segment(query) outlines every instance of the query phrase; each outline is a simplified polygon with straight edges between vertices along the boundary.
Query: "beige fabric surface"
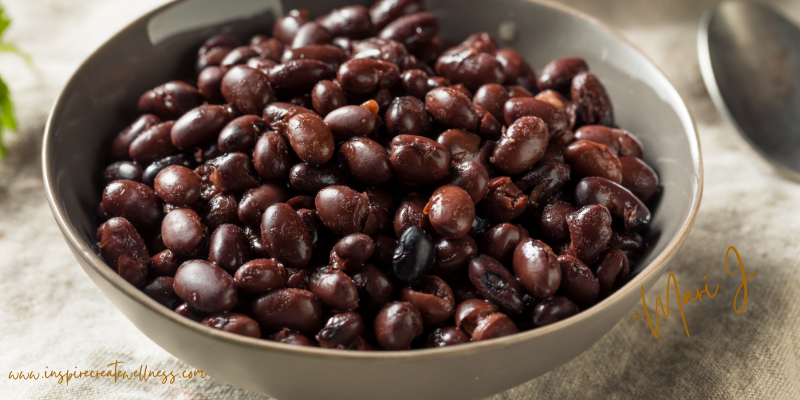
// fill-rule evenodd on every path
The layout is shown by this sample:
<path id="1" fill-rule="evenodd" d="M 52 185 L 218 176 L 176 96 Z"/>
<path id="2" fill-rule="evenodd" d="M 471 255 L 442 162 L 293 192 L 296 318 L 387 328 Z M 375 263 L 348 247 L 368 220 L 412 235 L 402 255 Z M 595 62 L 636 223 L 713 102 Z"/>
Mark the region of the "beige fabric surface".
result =
<path id="1" fill-rule="evenodd" d="M 671 318 L 661 321 L 661 338 L 654 338 L 645 320 L 631 318 L 642 311 L 641 302 L 611 332 L 575 360 L 539 378 L 497 396 L 492 399 L 669 399 L 800 398 L 800 307 L 798 303 L 800 241 L 799 184 L 777 177 L 717 113 L 703 86 L 696 54 L 696 30 L 702 13 L 712 2 L 687 0 L 609 1 L 569 0 L 565 3 L 587 12 L 621 31 L 661 67 L 687 102 L 698 124 L 705 165 L 704 199 L 696 223 L 685 244 L 668 267 L 684 290 L 720 285 L 717 296 L 683 306 L 691 337 L 687 337 L 673 297 Z M 130 370 L 146 363 L 150 369 L 181 371 L 190 368 L 146 338 L 120 313 L 88 279 L 70 253 L 46 204 L 40 166 L 41 137 L 46 117 L 56 95 L 83 58 L 124 25 L 165 1 L 161 0 L 1 0 L 14 21 L 5 38 L 32 54 L 36 68 L 30 71 L 18 58 L 0 54 L 0 74 L 9 84 L 16 101 L 20 132 L 7 138 L 11 156 L 0 162 L 0 398 L 21 399 L 55 398 L 78 399 L 262 399 L 256 395 L 209 378 L 188 380 L 165 385 L 155 380 L 116 382 L 106 379 L 81 379 L 59 384 L 51 378 L 32 381 L 9 380 L 8 372 L 28 371 L 101 369 L 118 359 Z M 747 305 L 742 313 L 733 312 L 733 300 L 741 277 L 726 275 L 723 261 L 727 247 L 736 245 L 748 274 L 758 271 L 748 282 Z M 649 313 L 654 313 L 655 296 L 665 297 L 666 276 L 647 295 Z M 800 20 L 800 3 L 787 0 L 776 4 Z"/>

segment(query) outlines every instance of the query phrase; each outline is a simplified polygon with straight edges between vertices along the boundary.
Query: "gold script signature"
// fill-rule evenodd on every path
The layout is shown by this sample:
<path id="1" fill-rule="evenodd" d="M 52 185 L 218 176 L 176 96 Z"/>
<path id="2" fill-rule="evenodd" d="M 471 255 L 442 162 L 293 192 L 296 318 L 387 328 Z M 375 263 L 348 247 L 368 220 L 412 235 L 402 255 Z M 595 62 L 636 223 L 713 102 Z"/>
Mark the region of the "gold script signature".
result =
<path id="1" fill-rule="evenodd" d="M 717 285 L 713 294 L 709 292 L 707 283 L 702 290 L 696 288 L 696 296 L 692 298 L 692 294 L 690 290 L 685 291 L 682 299 L 679 291 L 677 280 L 674 274 L 669 274 L 667 282 L 666 297 L 666 310 L 660 297 L 656 297 L 655 318 L 655 327 L 654 329 L 647 307 L 643 285 L 641 288 L 642 301 L 646 318 L 654 337 L 658 338 L 660 334 L 658 314 L 659 307 L 665 319 L 669 317 L 670 283 L 674 283 L 675 295 L 678 302 L 679 309 L 687 336 L 690 337 L 688 327 L 684 316 L 683 305 L 687 304 L 691 301 L 702 301 L 702 294 L 705 293 L 709 298 L 713 298 L 717 293 L 720 285 Z M 727 249 L 725 257 L 725 268 L 728 275 L 735 275 L 735 272 L 731 272 L 728 268 L 728 257 L 732 249 L 736 256 L 739 266 L 742 280 L 734 298 L 733 304 L 733 308 L 736 313 L 740 313 L 744 310 L 747 299 L 747 281 L 758 271 L 754 271 L 749 275 L 746 274 L 741 258 L 735 247 L 732 246 Z M 742 298 L 741 307 L 737 307 L 739 294 L 742 294 Z M 641 316 L 642 314 L 633 315 L 633 320 Z M 706 279 L 705 275 L 702 279 Z"/>

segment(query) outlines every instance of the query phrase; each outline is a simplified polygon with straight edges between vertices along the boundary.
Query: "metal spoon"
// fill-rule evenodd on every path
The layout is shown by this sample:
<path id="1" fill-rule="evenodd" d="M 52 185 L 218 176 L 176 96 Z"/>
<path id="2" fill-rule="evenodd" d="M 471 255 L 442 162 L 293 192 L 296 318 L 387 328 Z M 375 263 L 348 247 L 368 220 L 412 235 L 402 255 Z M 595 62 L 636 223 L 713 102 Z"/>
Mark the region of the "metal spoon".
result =
<path id="1" fill-rule="evenodd" d="M 778 169 L 800 180 L 800 28 L 774 9 L 766 5 L 741 1 L 726 1 L 718 4 L 706 12 L 700 27 L 698 41 L 699 60 L 705 84 L 718 110 L 733 123 L 746 140 Z"/>

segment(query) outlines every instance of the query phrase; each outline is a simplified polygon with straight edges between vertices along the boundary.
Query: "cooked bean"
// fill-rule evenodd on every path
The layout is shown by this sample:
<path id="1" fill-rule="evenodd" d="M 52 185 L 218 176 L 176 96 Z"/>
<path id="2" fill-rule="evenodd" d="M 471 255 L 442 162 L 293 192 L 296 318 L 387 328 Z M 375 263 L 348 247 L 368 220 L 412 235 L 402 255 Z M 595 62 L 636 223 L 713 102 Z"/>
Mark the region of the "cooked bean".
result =
<path id="1" fill-rule="evenodd" d="M 250 188 L 258 185 L 258 181 L 254 178 L 255 172 L 250 157 L 243 153 L 228 153 L 224 155 L 208 161 L 203 165 L 198 168 L 195 172 L 200 176 L 204 193 L 200 197 L 207 198 L 213 197 L 216 193 L 231 190 L 241 190 Z"/>
<path id="2" fill-rule="evenodd" d="M 208 235 L 207 228 L 202 225 L 200 218 L 195 211 L 187 209 L 174 209 L 167 214 L 164 218 L 161 227 L 161 235 L 167 248 L 177 255 L 183 257 L 193 258 L 199 256 L 207 251 L 208 247 Z"/>
<path id="3" fill-rule="evenodd" d="M 496 146 L 492 155 L 491 161 L 497 169 L 506 174 L 518 174 L 527 170 L 535 165 L 543 155 L 548 144 L 548 128 L 544 121 L 538 117 L 526 116 L 518 119 L 504 132 Z"/>
<path id="4" fill-rule="evenodd" d="M 561 267 L 562 283 L 558 291 L 572 301 L 579 307 L 583 309 L 588 308 L 596 302 L 599 295 L 600 286 L 597 279 L 589 268 L 577 258 L 569 255 L 564 255 L 557 257 Z"/>
<path id="5" fill-rule="evenodd" d="M 358 289 L 349 276 L 347 276 L 343 271 L 326 266 L 317 269 L 309 275 L 308 282 L 308 288 L 326 308 L 330 309 L 336 312 L 345 312 L 354 310 L 359 306 Z"/>
<path id="6" fill-rule="evenodd" d="M 529 238 L 521 242 L 517 247 L 513 255 L 513 270 L 520 283 L 531 296 L 538 299 L 544 299 L 553 296 L 559 288 L 562 278 L 562 274 L 557 257 L 550 247 L 540 241 Z"/>
<path id="7" fill-rule="evenodd" d="M 204 208 L 201 214 L 201 222 L 212 232 L 219 226 L 226 223 L 235 224 L 238 220 L 236 199 L 233 194 L 220 194 L 216 195 L 210 199 Z"/>
<path id="8" fill-rule="evenodd" d="M 622 178 L 621 185 L 629 190 L 641 200 L 645 203 L 649 203 L 658 191 L 659 182 L 657 174 L 652 168 L 639 158 L 630 156 L 626 156 L 619 159 L 622 167 Z"/>
<path id="9" fill-rule="evenodd" d="M 171 140 L 173 145 L 177 148 L 183 150 L 189 150 L 209 143 L 216 142 L 221 130 L 232 120 L 231 115 L 225 107 L 213 105 L 203 105 L 189 111 L 176 121 L 171 130 Z"/>
<path id="10" fill-rule="evenodd" d="M 471 161 L 465 161 L 451 164 L 448 173 L 440 183 L 444 185 L 448 184 L 457 186 L 465 190 L 471 196 L 473 203 L 477 204 L 485 195 L 489 189 L 489 175 L 484 166 L 477 162 Z"/>
<path id="11" fill-rule="evenodd" d="M 110 183 L 103 192 L 102 201 L 103 207 L 108 214 L 113 217 L 123 217 L 135 226 L 145 229 L 154 228 L 160 223 L 162 216 L 162 207 L 161 202 L 155 192 L 149 187 L 141 183 L 127 180 L 120 180 Z"/>
<path id="12" fill-rule="evenodd" d="M 266 293 L 256 298 L 252 306 L 252 315 L 264 332 L 276 332 L 282 329 L 286 328 L 310 335 L 316 333 L 321 326 L 322 309 L 320 303 L 312 293 L 305 290 L 293 288 L 286 288 Z"/>
<path id="13" fill-rule="evenodd" d="M 422 186 L 442 179 L 448 173 L 450 154 L 446 147 L 430 139 L 418 136 L 404 135 L 399 135 L 392 140 L 391 147 L 391 162 L 397 177 L 401 182 L 414 186 Z"/>
<path id="14" fill-rule="evenodd" d="M 430 132 L 431 126 L 429 118 L 424 105 L 420 100 L 415 97 L 409 96 L 395 98 L 389 105 L 385 115 L 386 130 L 390 137 L 402 135 L 425 136 Z"/>
<path id="15" fill-rule="evenodd" d="M 265 180 L 269 181 L 286 179 L 290 166 L 291 158 L 288 151 L 288 147 L 284 139 L 278 134 L 272 131 L 263 133 L 256 143 L 253 158 L 254 166 L 260 177 Z"/>
<path id="16" fill-rule="evenodd" d="M 335 268 L 341 269 L 347 271 L 352 271 L 361 268 L 364 264 L 372 255 L 375 249 L 375 245 L 373 241 L 369 236 L 359 233 L 355 233 L 346 236 L 339 240 L 334 247 L 330 255 L 330 265 Z"/>
<path id="17" fill-rule="evenodd" d="M 152 114 L 146 114 L 140 116 L 130 125 L 116 135 L 111 144 L 109 151 L 109 157 L 110 161 L 127 161 L 132 160 L 129 154 L 129 149 L 130 145 L 137 137 L 150 128 L 162 122 L 160 118 Z"/>
<path id="18" fill-rule="evenodd" d="M 302 192 L 311 193 L 316 193 L 325 188 L 334 185 L 347 185 L 349 181 L 345 173 L 334 165 L 330 164 L 325 164 L 318 166 L 311 166 L 305 163 L 299 163 L 291 168 L 289 175 L 289 183 L 295 189 Z"/>
<path id="19" fill-rule="evenodd" d="M 441 237 L 436 238 L 433 242 L 434 254 L 434 263 L 430 273 L 439 276 L 449 277 L 465 270 L 468 264 L 469 260 L 478 254 L 478 245 L 471 236 L 467 235 L 457 239 L 449 239 Z"/>
<path id="20" fill-rule="evenodd" d="M 334 76 L 334 72 L 328 64 L 321 61 L 310 59 L 299 59 L 280 64 L 269 71 L 268 78 L 270 86 L 278 93 L 291 94 L 309 92 L 320 80 L 331 80 Z"/>
<path id="21" fill-rule="evenodd" d="M 174 309 L 175 312 L 180 315 L 184 317 L 188 318 L 196 322 L 200 322 L 203 318 L 202 314 L 190 308 L 187 303 L 183 303 Z"/>
<path id="22" fill-rule="evenodd" d="M 180 259 L 172 252 L 167 249 L 157 253 L 151 257 L 152 264 L 148 270 L 148 277 L 166 276 L 173 277 L 181 263 Z"/>
<path id="23" fill-rule="evenodd" d="M 401 81 L 403 94 L 423 100 L 429 89 L 427 84 L 428 76 L 424 71 L 417 69 L 410 69 L 402 73 L 400 77 Z"/>
<path id="24" fill-rule="evenodd" d="M 530 190 L 528 207 L 538 211 L 548 203 L 565 184 L 570 178 L 571 170 L 569 165 L 563 163 L 552 161 L 546 161 L 533 168 L 514 180 L 514 184 L 523 192 Z"/>
<path id="25" fill-rule="evenodd" d="M 570 57 L 555 60 L 546 65 L 542 70 L 537 83 L 538 89 L 543 91 L 548 89 L 556 91 L 566 96 L 570 96 L 570 89 L 574 77 L 580 73 L 588 71 L 588 67 L 586 63 L 582 58 L 574 57 Z"/>
<path id="26" fill-rule="evenodd" d="M 509 48 L 497 50 L 494 54 L 496 59 L 502 65 L 505 77 L 504 85 L 520 85 L 529 90 L 536 90 L 536 78 L 535 73 L 531 67 L 517 51 Z"/>
<path id="27" fill-rule="evenodd" d="M 432 118 L 447 128 L 455 128 L 473 131 L 477 128 L 480 121 L 478 117 L 477 112 L 469 98 L 457 90 L 450 88 L 437 88 L 428 92 L 425 97 L 425 108 Z"/>
<path id="28" fill-rule="evenodd" d="M 469 35 L 460 45 L 470 47 L 480 52 L 488 54 L 494 54 L 497 50 L 497 43 L 495 38 L 490 34 L 486 32 L 480 32 Z"/>
<path id="29" fill-rule="evenodd" d="M 518 314 L 522 312 L 524 308 L 522 297 L 523 293 L 515 278 L 500 262 L 486 255 L 478 255 L 469 262 L 468 270 L 470 280 L 481 295 L 494 303 L 504 312 L 510 314 Z"/>
<path id="30" fill-rule="evenodd" d="M 258 138 L 265 132 L 269 130 L 267 125 L 259 116 L 253 115 L 246 115 L 237 118 L 228 123 L 220 132 L 218 138 L 218 145 L 221 151 L 226 152 L 238 152 L 250 150 L 254 147 Z"/>
<path id="31" fill-rule="evenodd" d="M 578 183 L 575 189 L 575 201 L 578 206 L 583 206 L 591 204 L 598 204 L 604 206 L 614 215 L 624 219 L 625 229 L 631 231 L 644 229 L 650 223 L 651 213 L 645 204 L 628 190 L 616 183 L 601 177 L 589 177 L 582 180 Z"/>
<path id="32" fill-rule="evenodd" d="M 357 340 L 365 330 L 363 318 L 358 313 L 352 312 L 346 312 L 344 313 L 336 314 L 329 318 L 324 328 L 322 328 L 316 336 L 317 340 L 323 348 L 327 348 L 334 347 L 338 345 L 347 345 Z"/>
<path id="33" fill-rule="evenodd" d="M 172 310 L 184 302 L 177 296 L 173 287 L 174 280 L 172 277 L 160 276 L 145 282 L 141 287 L 141 291 L 162 305 Z"/>
<path id="34" fill-rule="evenodd" d="M 540 218 L 540 234 L 545 242 L 552 244 L 564 243 L 570 239 L 569 228 L 566 217 L 577 210 L 571 205 L 566 203 L 557 202 L 545 206 L 542 211 Z"/>
<path id="35" fill-rule="evenodd" d="M 244 294 L 249 295 L 255 295 L 275 289 L 279 289 L 284 287 L 287 273 L 284 267 L 281 263 L 268 259 L 256 259 L 247 262 L 239 267 L 234 274 L 234 280 L 239 291 Z"/>
<path id="36" fill-rule="evenodd" d="M 147 165 L 166 157 L 174 155 L 180 152 L 173 144 L 171 137 L 171 131 L 176 122 L 168 121 L 154 125 L 147 129 L 139 135 L 131 142 L 128 150 L 129 158 L 141 165 Z"/>
<path id="37" fill-rule="evenodd" d="M 580 311 L 577 305 L 563 296 L 554 296 L 537 303 L 534 307 L 531 313 L 532 326 L 536 328 L 544 326 L 563 320 L 576 314 Z"/>
<path id="38" fill-rule="evenodd" d="M 265 210 L 274 204 L 286 202 L 289 198 L 289 194 L 284 186 L 276 184 L 263 184 L 246 192 L 239 203 L 237 212 L 240 221 L 246 225 L 253 227 L 260 227 L 262 220 L 262 216 Z"/>
<path id="39" fill-rule="evenodd" d="M 396 19 L 384 27 L 379 34 L 379 38 L 395 40 L 405 45 L 408 50 L 413 52 L 421 47 L 422 43 L 427 42 L 434 38 L 438 32 L 439 26 L 438 20 L 433 14 L 426 12 L 419 12 L 403 16 Z"/>
<path id="40" fill-rule="evenodd" d="M 182 264 L 176 273 L 174 280 L 174 288 L 177 295 L 193 309 L 205 313 L 217 313 L 231 310 L 237 303 L 237 291 L 233 277 L 220 267 L 210 262 L 201 260 L 191 260 Z"/>
<path id="41" fill-rule="evenodd" d="M 460 303 L 456 309 L 455 314 L 455 325 L 464 331 L 471 336 L 479 321 L 488 316 L 498 312 L 498 307 L 488 301 L 480 299 L 469 299 Z"/>
<path id="42" fill-rule="evenodd" d="M 396 278 L 402 282 L 408 284 L 414 284 L 423 281 L 429 272 L 433 265 L 434 259 L 434 251 L 430 236 L 421 228 L 412 226 L 406 229 L 399 238 L 392 262 L 392 270 Z"/>
<path id="43" fill-rule="evenodd" d="M 347 105 L 347 99 L 343 90 L 338 84 L 328 80 L 323 80 L 316 83 L 311 93 L 312 99 L 312 104 L 315 110 L 322 116 L 326 116 L 331 112 L 339 108 Z"/>
<path id="44" fill-rule="evenodd" d="M 423 333 L 423 323 L 420 313 L 415 306 L 407 302 L 398 301 L 387 305 L 377 315 L 374 322 L 375 336 L 380 346 L 385 350 L 405 350 L 409 349 L 413 339 Z"/>
<path id="45" fill-rule="evenodd" d="M 102 172 L 103 185 L 107 185 L 112 182 L 118 180 L 129 180 L 141 183 L 143 171 L 139 165 L 130 161 L 118 161 L 108 165 Z"/>
<path id="46" fill-rule="evenodd" d="M 483 198 L 476 206 L 478 213 L 495 222 L 508 222 L 518 217 L 524 213 L 528 204 L 528 197 L 521 192 L 513 183 L 510 178 L 505 176 L 492 179 L 489 182 L 489 189 L 487 193 Z"/>
<path id="47" fill-rule="evenodd" d="M 139 99 L 138 104 L 138 110 L 140 114 L 154 114 L 163 120 L 175 120 L 190 110 L 202 104 L 203 98 L 197 89 L 186 83 L 179 81 L 170 81 L 144 93 Z"/>
<path id="48" fill-rule="evenodd" d="M 372 209 L 365 226 L 365 231 L 384 232 L 390 231 L 393 227 L 394 219 L 396 210 L 393 196 L 388 190 L 378 187 L 373 187 L 367 189 L 364 193 L 368 198 L 372 206 Z"/>
<path id="49" fill-rule="evenodd" d="M 504 105 L 510 98 L 507 90 L 501 85 L 494 83 L 486 84 L 477 89 L 473 98 L 473 103 L 476 107 L 480 107 L 490 113 L 499 121 L 504 121 Z"/>
<path id="50" fill-rule="evenodd" d="M 393 226 L 396 236 L 400 237 L 404 233 L 406 229 L 413 226 L 426 228 L 429 224 L 427 215 L 423 212 L 428 201 L 427 197 L 418 193 L 411 193 L 403 198 L 395 213 Z"/>
<path id="51" fill-rule="evenodd" d="M 325 226 L 339 236 L 343 236 L 354 233 L 370 233 L 365 230 L 367 220 L 371 211 L 371 204 L 366 195 L 359 193 L 352 189 L 346 186 L 334 185 L 336 186 L 330 186 L 318 192 L 315 201 L 316 208 Z"/>
<path id="52" fill-rule="evenodd" d="M 494 313 L 480 320 L 472 334 L 472 338 L 474 342 L 497 338 L 514 334 L 520 331 L 519 329 L 507 315 L 500 313 Z"/>
<path id="53" fill-rule="evenodd" d="M 342 88 L 348 92 L 357 95 L 367 95 L 376 93 L 379 89 L 392 87 L 399 79 L 400 72 L 397 66 L 389 62 L 372 59 L 353 59 L 344 63 L 339 69 L 337 75 L 337 79 Z"/>
<path id="54" fill-rule="evenodd" d="M 584 140 L 577 140 L 566 147 L 564 154 L 565 160 L 571 167 L 571 172 L 578 178 L 595 176 L 605 178 L 617 183 L 622 183 L 622 166 L 620 161 L 606 146 L 592 141 Z"/>
<path id="55" fill-rule="evenodd" d="M 290 45 L 294 39 L 300 27 L 309 21 L 308 16 L 308 12 L 305 10 L 291 10 L 285 15 L 277 19 L 273 27 L 273 36 L 278 39 L 286 45 Z"/>
<path id="56" fill-rule="evenodd" d="M 571 242 L 568 253 L 588 265 L 592 265 L 606 249 L 612 233 L 611 228 L 611 215 L 606 207 L 594 204 L 584 206 L 574 213 L 567 216 L 567 222 L 569 227 Z"/>
<path id="57" fill-rule="evenodd" d="M 303 24 L 297 32 L 291 44 L 291 48 L 298 48 L 313 45 L 321 45 L 330 43 L 333 37 L 329 31 L 320 24 L 314 21 Z"/>
<path id="58" fill-rule="evenodd" d="M 213 233 L 210 240 L 208 260 L 218 265 L 230 273 L 234 273 L 241 266 L 252 258 L 251 250 L 249 242 L 243 230 L 235 225 L 225 224 L 218 227 Z"/>
<path id="59" fill-rule="evenodd" d="M 369 11 L 373 25 L 376 30 L 380 30 L 393 21 L 405 15 L 409 15 L 424 10 L 421 0 L 378 0 L 370 7 Z"/>
<path id="60" fill-rule="evenodd" d="M 115 217 L 110 219 L 105 223 L 100 240 L 100 253 L 106 261 L 121 277 L 133 285 L 138 287 L 144 282 L 148 272 L 148 268 L 152 265 L 148 252 L 143 240 L 134 227 L 129 221 L 121 217 Z"/>
<path id="61" fill-rule="evenodd" d="M 424 211 L 428 216 L 431 225 L 438 234 L 446 238 L 457 239 L 466 235 L 469 231 L 475 215 L 475 211 L 474 204 L 469 194 L 463 189 L 457 186 L 451 185 L 446 185 L 438 188 L 434 192 Z"/>
<path id="62" fill-rule="evenodd" d="M 358 294 L 360 302 L 360 307 L 364 307 L 372 311 L 378 311 L 393 298 L 394 287 L 389 276 L 382 270 L 372 265 L 367 264 L 352 274 L 352 280 L 358 289 Z"/>
<path id="63" fill-rule="evenodd" d="M 168 203 L 180 206 L 189 206 L 200 198 L 201 185 L 200 178 L 191 170 L 183 166 L 173 165 L 165 168 L 157 174 L 154 184 L 156 194 L 164 201 Z"/>
<path id="64" fill-rule="evenodd" d="M 426 344 L 426 348 L 433 348 L 451 346 L 470 342 L 470 338 L 459 328 L 450 326 L 452 327 L 447 327 L 437 328 L 429 334 Z"/>
<path id="65" fill-rule="evenodd" d="M 326 125 L 320 117 L 310 114 L 299 114 L 292 117 L 287 121 L 286 134 L 292 148 L 303 161 L 313 165 L 320 165 L 330 160 L 333 155 L 335 146 L 334 137 L 330 129 Z"/>
<path id="66" fill-rule="evenodd" d="M 630 156 L 642 158 L 642 146 L 639 140 L 629 132 L 622 129 L 617 129 L 599 125 L 587 125 L 578 129 L 575 133 L 575 139 L 593 141 L 605 145 L 616 156 Z"/>
<path id="67" fill-rule="evenodd" d="M 510 264 L 511 261 L 518 244 L 527 238 L 527 234 L 522 232 L 517 226 L 509 223 L 501 223 L 493 227 L 483 235 L 479 249 L 480 254 L 485 254 L 497 260 L 506 265 Z"/>
<path id="68" fill-rule="evenodd" d="M 205 318 L 201 321 L 202 324 L 212 328 L 232 333 L 255 338 L 261 338 L 261 333 L 257 322 L 251 318 L 243 314 L 228 312 L 218 314 L 212 315 Z"/>
<path id="69" fill-rule="evenodd" d="M 370 135 L 375 127 L 375 116 L 367 108 L 359 106 L 344 106 L 331 112 L 325 117 L 324 122 L 330 129 L 337 141 L 341 141 L 349 139 L 353 137 Z"/>
<path id="70" fill-rule="evenodd" d="M 353 5 L 333 10 L 328 14 L 317 19 L 320 24 L 330 32 L 333 37 L 343 36 L 352 39 L 361 39 L 369 36 L 373 34 L 373 27 L 369 12 L 366 7 L 359 5 Z"/>
<path id="71" fill-rule="evenodd" d="M 519 119 L 525 116 L 534 116 L 542 119 L 547 125 L 550 139 L 560 136 L 564 131 L 568 129 L 568 121 L 566 113 L 555 106 L 549 103 L 530 97 L 519 97 L 509 99 L 504 106 L 504 122 L 509 126 Z"/>
<path id="72" fill-rule="evenodd" d="M 296 48 L 288 49 L 284 51 L 280 61 L 284 64 L 293 60 L 307 59 L 320 61 L 328 64 L 333 71 L 337 70 L 341 64 L 347 60 L 347 55 L 341 48 L 326 44 L 320 45 L 312 45 Z"/>
<path id="73" fill-rule="evenodd" d="M 311 239 L 305 224 L 298 214 L 288 205 L 284 203 L 278 203 L 270 206 L 264 212 L 261 227 L 261 234 L 264 244 L 272 258 L 288 267 L 301 268 L 307 265 L 312 255 Z"/>
<path id="74" fill-rule="evenodd" d="M 598 78 L 592 72 L 581 72 L 572 79 L 571 94 L 572 101 L 576 106 L 576 112 L 578 120 L 583 124 L 588 125 L 599 125 L 614 126 L 614 116 L 612 103 L 604 87 Z"/>
<path id="75" fill-rule="evenodd" d="M 481 138 L 477 135 L 461 129 L 448 129 L 438 136 L 437 142 L 446 147 L 450 153 L 451 159 L 457 163 L 468 161 L 478 161 L 481 141 Z"/>
<path id="76" fill-rule="evenodd" d="M 224 72 L 219 66 L 223 60 L 233 48 L 229 47 L 215 47 L 202 54 L 198 54 L 195 64 L 195 71 L 201 74 L 207 69 L 216 67 L 220 69 L 220 71 Z"/>
<path id="77" fill-rule="evenodd" d="M 436 73 L 446 78 L 451 82 L 455 84 L 464 84 L 469 90 L 474 91 L 483 85 L 492 83 L 501 84 L 506 79 L 503 64 L 491 54 L 484 53 L 479 51 L 474 48 L 461 45 L 450 49 L 444 52 L 439 58 L 436 63 Z"/>

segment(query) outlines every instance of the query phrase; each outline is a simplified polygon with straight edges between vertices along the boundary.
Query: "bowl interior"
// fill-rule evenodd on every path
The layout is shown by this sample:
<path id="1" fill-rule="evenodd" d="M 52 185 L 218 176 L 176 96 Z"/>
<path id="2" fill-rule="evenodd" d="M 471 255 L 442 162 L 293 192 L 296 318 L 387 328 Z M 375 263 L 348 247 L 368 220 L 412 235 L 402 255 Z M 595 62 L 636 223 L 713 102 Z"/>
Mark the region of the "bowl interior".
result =
<path id="1" fill-rule="evenodd" d="M 187 0 L 167 5 L 130 25 L 100 48 L 77 70 L 55 105 L 47 128 L 44 152 L 45 174 L 52 206 L 66 235 L 97 268 L 104 267 L 90 249 L 94 249 L 96 224 L 94 214 L 103 188 L 99 181 L 99 174 L 104 165 L 104 154 L 111 139 L 136 117 L 136 102 L 141 93 L 168 80 L 192 78 L 195 51 L 204 40 L 215 33 L 230 32 L 245 40 L 254 33 L 270 33 L 275 16 L 294 8 L 309 9 L 312 18 L 354 1 L 342 0 L 322 2 L 306 0 L 287 1 L 237 0 L 222 2 L 214 0 Z M 700 194 L 701 172 L 699 146 L 691 117 L 676 91 L 658 69 L 631 45 L 592 20 L 559 6 L 519 0 L 497 0 L 490 2 L 475 0 L 429 0 L 426 7 L 440 18 L 441 27 L 439 36 L 459 42 L 471 33 L 486 31 L 496 35 L 500 23 L 513 22 L 516 28 L 515 40 L 500 45 L 517 49 L 537 71 L 554 58 L 580 56 L 587 60 L 591 70 L 601 78 L 613 101 L 617 124 L 637 135 L 643 142 L 646 160 L 659 174 L 662 185 L 661 196 L 653 213 L 648 249 L 637 264 L 636 272 L 641 272 L 666 250 L 673 251 L 693 220 Z"/>

